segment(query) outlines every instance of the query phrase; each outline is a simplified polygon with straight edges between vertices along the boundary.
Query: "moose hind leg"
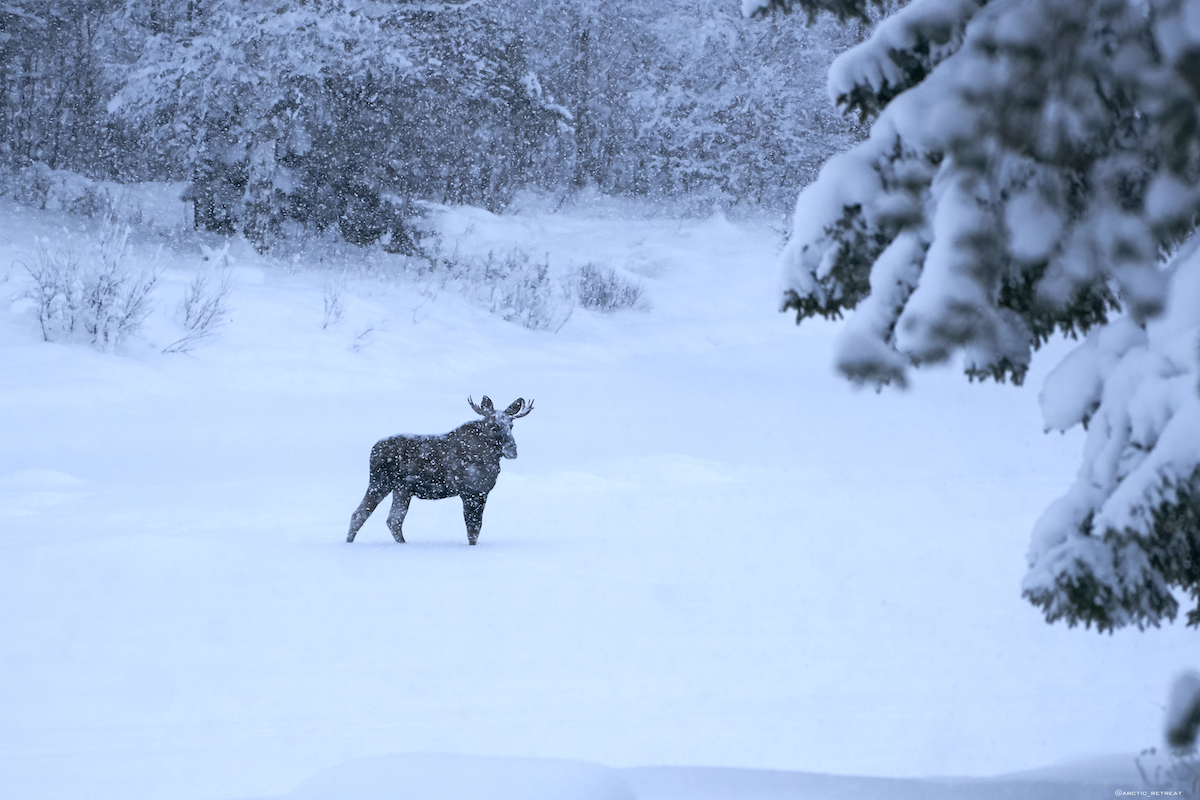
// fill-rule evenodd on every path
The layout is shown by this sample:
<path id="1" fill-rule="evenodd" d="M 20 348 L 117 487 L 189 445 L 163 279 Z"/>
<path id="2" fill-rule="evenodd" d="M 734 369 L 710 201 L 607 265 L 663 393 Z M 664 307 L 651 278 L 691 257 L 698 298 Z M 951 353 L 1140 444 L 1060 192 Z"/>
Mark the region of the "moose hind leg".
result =
<path id="1" fill-rule="evenodd" d="M 346 542 L 352 543 L 358 531 L 388 492 L 380 490 L 373 485 L 368 487 L 368 489 L 364 498 L 352 516 Z"/>
<path id="2" fill-rule="evenodd" d="M 411 496 L 408 492 L 397 489 L 393 494 L 393 502 L 387 520 L 387 524 L 397 543 L 405 543 L 402 531 L 403 522 L 409 507 Z"/>
<path id="3" fill-rule="evenodd" d="M 469 545 L 476 545 L 480 531 L 483 513 L 487 498 L 487 494 L 463 494 L 462 498 L 464 513 L 464 519 L 466 523 Z"/>

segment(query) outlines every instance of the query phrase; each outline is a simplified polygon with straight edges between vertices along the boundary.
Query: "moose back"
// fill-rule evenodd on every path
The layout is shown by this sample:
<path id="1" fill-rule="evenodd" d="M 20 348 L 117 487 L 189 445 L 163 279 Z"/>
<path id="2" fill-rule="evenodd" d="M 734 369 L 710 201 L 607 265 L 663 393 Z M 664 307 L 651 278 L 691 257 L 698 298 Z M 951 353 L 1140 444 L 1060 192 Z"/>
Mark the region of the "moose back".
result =
<path id="1" fill-rule="evenodd" d="M 364 498 L 352 516 L 346 542 L 353 542 L 357 533 L 382 499 L 391 492 L 394 499 L 386 522 L 397 543 L 404 543 L 402 524 L 413 496 L 423 499 L 440 499 L 461 496 L 469 544 L 475 545 L 478 539 L 486 500 L 499 475 L 501 458 L 516 459 L 517 449 L 512 433 L 512 422 L 530 413 L 534 403 L 518 399 L 501 412 L 496 411 L 491 400 L 485 395 L 478 405 L 468 397 L 469 406 L 482 417 L 441 435 L 398 435 L 378 441 L 371 450 L 369 465 L 369 484 Z"/>

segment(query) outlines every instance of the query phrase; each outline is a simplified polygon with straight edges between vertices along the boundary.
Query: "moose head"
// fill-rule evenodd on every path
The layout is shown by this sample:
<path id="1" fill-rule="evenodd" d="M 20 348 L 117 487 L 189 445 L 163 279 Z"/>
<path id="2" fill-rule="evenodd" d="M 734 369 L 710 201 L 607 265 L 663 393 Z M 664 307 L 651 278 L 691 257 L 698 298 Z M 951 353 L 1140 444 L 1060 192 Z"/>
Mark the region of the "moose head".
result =
<path id="1" fill-rule="evenodd" d="M 517 458 L 517 446 L 512 434 L 512 422 L 516 419 L 526 416 L 533 410 L 533 400 L 526 406 L 522 397 L 516 400 L 502 412 L 496 412 L 491 399 L 485 395 L 480 404 L 476 404 L 470 396 L 468 402 L 472 409 L 484 419 L 486 433 L 495 441 L 499 443 L 499 449 L 502 457 L 509 459 Z"/>

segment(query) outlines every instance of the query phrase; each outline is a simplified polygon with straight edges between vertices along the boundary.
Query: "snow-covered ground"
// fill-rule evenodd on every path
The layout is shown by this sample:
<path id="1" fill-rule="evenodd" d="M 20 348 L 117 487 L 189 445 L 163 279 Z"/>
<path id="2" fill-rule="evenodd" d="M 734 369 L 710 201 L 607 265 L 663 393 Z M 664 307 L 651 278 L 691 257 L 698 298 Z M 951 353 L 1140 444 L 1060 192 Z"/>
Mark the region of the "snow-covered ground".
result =
<path id="1" fill-rule="evenodd" d="M 649 308 L 606 314 L 575 309 L 555 333 L 506 323 L 448 284 L 386 276 L 392 256 L 321 244 L 264 258 L 233 244 L 231 320 L 217 341 L 188 355 L 158 352 L 179 335 L 174 308 L 196 271 L 218 272 L 217 239 L 188 232 L 168 198 L 134 235 L 130 263 L 159 270 L 158 305 L 142 336 L 117 353 L 42 341 L 22 266 L 42 238 L 85 254 L 95 222 L 0 202 L 0 798 L 181 799 L 320 796 L 323 770 L 349 776 L 478 771 L 579 782 L 581 797 L 1000 797 L 996 782 L 933 783 L 805 776 L 991 776 L 1102 753 L 1113 771 L 1079 770 L 1045 797 L 1112 796 L 1087 782 L 1138 788 L 1132 756 L 1158 741 L 1169 679 L 1198 661 L 1194 632 L 1180 627 L 1107 636 L 1047 624 L 1018 594 L 1031 524 L 1076 472 L 1079 434 L 1043 436 L 1035 389 L 1055 358 L 1042 355 L 1026 388 L 969 384 L 953 371 L 924 374 L 907 393 L 858 393 L 830 372 L 831 323 L 797 326 L 776 312 L 779 233 L 766 224 L 631 218 L 620 213 L 439 211 L 444 239 L 462 255 L 521 250 L 563 273 L 590 262 L 641 282 Z M 521 457 L 505 466 L 486 509 L 480 546 L 467 548 L 459 501 L 413 502 L 402 547 L 386 531 L 383 506 L 349 546 L 345 528 L 366 486 L 367 455 L 374 440 L 399 432 L 442 433 L 474 417 L 465 398 L 487 394 L 499 403 L 535 397 L 535 411 L 514 426 Z M 539 761 L 465 760 L 466 769 L 406 752 L 512 757 Z M 343 286 L 345 313 L 325 326 L 329 286 Z"/>

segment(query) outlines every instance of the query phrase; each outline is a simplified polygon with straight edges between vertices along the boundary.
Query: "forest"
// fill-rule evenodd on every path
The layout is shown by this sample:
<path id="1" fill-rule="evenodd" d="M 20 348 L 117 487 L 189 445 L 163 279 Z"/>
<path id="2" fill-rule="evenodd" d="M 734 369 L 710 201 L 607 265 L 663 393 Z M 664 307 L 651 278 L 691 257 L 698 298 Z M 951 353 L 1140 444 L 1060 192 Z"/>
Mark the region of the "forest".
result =
<path id="1" fill-rule="evenodd" d="M 316 0 L 294 3 L 236 0 L 12 1 L 0 8 L 0 155 L 9 189 L 36 197 L 49 169 L 120 181 L 185 180 L 198 227 L 243 235 L 263 250 L 295 228 L 332 232 L 349 242 L 412 250 L 405 224 L 419 201 L 472 205 L 501 212 L 522 189 L 564 194 L 590 186 L 605 194 L 784 209 L 828 156 L 861 134 L 825 100 L 823 76 L 833 55 L 861 34 L 861 28 L 782 17 L 747 25 L 734 5 L 708 0 L 669 5 L 600 0 L 435 3 Z"/>

